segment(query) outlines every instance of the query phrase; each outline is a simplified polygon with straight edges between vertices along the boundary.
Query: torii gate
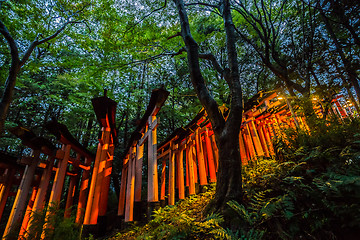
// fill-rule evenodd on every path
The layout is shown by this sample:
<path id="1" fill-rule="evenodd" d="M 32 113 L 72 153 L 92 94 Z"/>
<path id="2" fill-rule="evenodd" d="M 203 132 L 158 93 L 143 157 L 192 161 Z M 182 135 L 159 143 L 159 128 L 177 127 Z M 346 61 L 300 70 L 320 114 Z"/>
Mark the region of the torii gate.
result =
<path id="1" fill-rule="evenodd" d="M 147 195 L 147 202 L 148 216 L 150 216 L 153 210 L 160 206 L 158 191 L 157 146 L 157 128 L 159 121 L 156 116 L 167 98 L 169 94 L 169 92 L 163 89 L 154 89 L 152 93 L 147 109 L 137 128 L 132 134 L 127 151 L 123 160 L 123 165 L 121 177 L 121 181 L 118 211 L 118 216 L 120 219 L 124 218 L 125 222 L 130 222 L 134 220 L 134 211 L 137 212 L 136 217 L 139 216 L 141 205 L 142 168 L 143 157 L 144 153 L 144 145 L 147 141 L 148 153 L 147 159 L 148 161 L 148 172 L 147 176 L 148 180 Z"/>
<path id="2" fill-rule="evenodd" d="M 106 230 L 107 223 L 106 215 L 109 189 L 110 185 L 115 144 L 117 141 L 117 132 L 115 124 L 116 107 L 117 103 L 106 96 L 106 90 L 103 95 L 105 96 L 92 99 L 92 103 L 96 116 L 101 128 L 101 132 L 99 136 L 99 142 L 92 174 L 90 189 L 83 223 L 83 234 L 86 235 L 89 233 L 99 233 L 101 236 Z"/>
<path id="3" fill-rule="evenodd" d="M 31 157 L 23 157 L 20 162 L 26 165 L 23 176 L 16 195 L 3 237 L 5 240 L 9 235 L 13 236 L 17 234 L 16 226 L 21 225 L 19 239 L 30 239 L 34 237 L 33 234 L 42 234 L 33 232 L 32 223 L 34 212 L 42 211 L 45 205 L 45 198 L 53 171 L 56 172 L 49 201 L 47 206 L 55 206 L 60 200 L 63 189 L 64 180 L 66 175 L 71 177 L 67 200 L 66 205 L 66 209 L 70 208 L 72 204 L 76 176 L 78 175 L 78 171 L 72 172 L 67 171 L 68 164 L 72 164 L 76 170 L 76 167 L 89 170 L 90 166 L 82 164 L 80 161 L 81 157 L 85 157 L 91 162 L 94 157 L 91 153 L 81 146 L 71 135 L 65 126 L 56 122 L 52 122 L 47 125 L 51 132 L 51 125 L 53 128 L 53 132 L 63 145 L 62 149 L 58 149 L 44 138 L 38 137 L 31 131 L 22 127 L 17 127 L 9 130 L 14 134 L 20 138 L 25 146 L 31 148 L 33 152 Z M 51 234 L 51 229 L 54 227 L 45 224 L 42 239 L 48 238 L 47 234 Z M 71 150 L 77 153 L 77 158 L 73 159 L 70 155 Z M 33 187 L 31 192 L 31 196 L 27 205 L 27 198 L 31 188 L 31 183 Z M 48 156 L 46 161 L 41 160 L 41 155 Z M 0 202 L 6 201 L 4 194 Z M 47 211 L 47 218 L 51 217 L 51 213 Z M 57 160 L 57 168 L 52 167 Z M 11 187 L 11 183 L 6 187 Z M 65 215 L 68 215 L 68 210 Z"/>

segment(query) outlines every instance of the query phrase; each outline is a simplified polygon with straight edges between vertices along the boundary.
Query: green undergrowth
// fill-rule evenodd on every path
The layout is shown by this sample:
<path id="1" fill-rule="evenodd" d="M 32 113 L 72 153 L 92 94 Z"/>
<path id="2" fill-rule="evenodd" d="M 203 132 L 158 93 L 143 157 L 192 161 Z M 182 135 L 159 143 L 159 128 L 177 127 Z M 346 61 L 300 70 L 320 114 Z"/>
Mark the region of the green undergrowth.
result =
<path id="1" fill-rule="evenodd" d="M 227 203 L 232 210 L 231 222 L 230 226 L 223 227 L 223 218 L 220 214 L 203 215 L 203 210 L 214 194 L 214 185 L 206 193 L 192 197 L 180 202 L 175 206 L 162 208 L 154 213 L 154 219 L 144 226 L 135 225 L 111 239 L 242 239 L 357 239 L 360 234 L 360 123 L 356 120 L 350 120 L 344 124 L 317 123 L 317 128 L 310 134 L 306 132 L 290 130 L 274 142 L 276 157 L 272 158 L 257 158 L 242 168 L 244 197 L 241 203 L 233 201 Z"/>
<path id="2" fill-rule="evenodd" d="M 204 208 L 213 197 L 215 190 L 215 186 L 211 185 L 207 192 L 198 195 L 194 195 L 179 202 L 174 206 L 167 206 L 154 212 L 153 219 L 148 224 L 141 226 L 134 224 L 123 232 L 118 233 L 117 235 L 109 239 L 113 240 L 128 239 L 212 239 L 213 235 L 220 234 L 224 231 L 220 225 L 223 220 L 221 216 L 217 214 L 213 214 L 206 216 L 203 215 Z"/>

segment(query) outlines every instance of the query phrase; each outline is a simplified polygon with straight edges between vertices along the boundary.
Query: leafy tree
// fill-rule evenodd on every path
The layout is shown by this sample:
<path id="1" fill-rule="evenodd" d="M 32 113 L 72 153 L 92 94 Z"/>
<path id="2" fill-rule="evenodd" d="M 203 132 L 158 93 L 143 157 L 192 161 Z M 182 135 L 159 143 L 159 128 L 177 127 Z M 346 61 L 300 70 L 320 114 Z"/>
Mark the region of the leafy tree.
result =
<path id="1" fill-rule="evenodd" d="M 22 67 L 24 66 L 31 56 L 34 50 L 39 46 L 51 41 L 64 31 L 66 27 L 70 24 L 80 23 L 79 15 L 88 5 L 87 3 L 75 4 L 69 9 L 65 9 L 71 5 L 65 6 L 61 3 L 49 1 L 45 3 L 41 2 L 20 2 L 18 6 L 9 1 L 5 1 L 1 7 L 0 32 L 3 36 L 7 44 L 10 51 L 11 61 L 9 70 L 2 96 L 0 104 L 0 134 L 2 134 L 4 130 L 4 126 L 6 118 L 12 99 L 17 77 Z M 22 27 L 21 24 L 28 24 L 31 33 L 29 37 L 35 39 L 29 44 L 26 43 L 19 48 L 18 44 L 14 38 L 12 33 L 15 29 L 8 30 L 7 25 L 14 27 Z M 30 14 L 23 23 L 16 23 L 16 18 L 23 15 Z M 43 32 L 37 34 L 37 28 L 42 25 L 49 26 L 48 30 L 40 28 Z M 50 11 L 50 16 L 44 15 L 46 10 Z M 28 39 L 20 39 L 24 41 L 28 41 Z M 37 14 L 38 11 L 44 14 Z M 39 23 L 37 26 L 35 22 Z M 49 35 L 45 37 L 42 35 Z"/>

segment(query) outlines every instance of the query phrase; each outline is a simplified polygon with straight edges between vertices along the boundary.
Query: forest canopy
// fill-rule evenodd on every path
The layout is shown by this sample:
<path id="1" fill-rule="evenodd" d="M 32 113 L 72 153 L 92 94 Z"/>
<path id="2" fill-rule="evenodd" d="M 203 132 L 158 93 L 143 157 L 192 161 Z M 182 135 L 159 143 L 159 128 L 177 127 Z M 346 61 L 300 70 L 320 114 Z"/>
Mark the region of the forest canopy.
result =
<path id="1" fill-rule="evenodd" d="M 90 99 L 101 94 L 105 88 L 109 90 L 109 96 L 118 102 L 118 121 L 120 129 L 120 146 L 126 146 L 127 135 L 141 116 L 152 89 L 163 86 L 172 93 L 163 111 L 161 136 L 165 136 L 188 121 L 197 113 L 201 106 L 191 85 L 183 42 L 179 36 L 180 28 L 175 6 L 171 1 L 74 1 L 0 1 L 1 26 L 6 28 L 16 44 L 20 61 L 26 60 L 18 71 L 12 102 L 5 123 L 5 128 L 19 124 L 37 130 L 43 135 L 42 124 L 53 117 L 64 122 L 82 142 L 93 141 L 96 134 L 94 116 L 90 104 Z M 282 86 L 287 93 L 302 96 L 312 95 L 326 99 L 337 93 L 351 93 L 354 105 L 358 108 L 357 99 L 360 95 L 358 83 L 359 59 L 359 4 L 355 1 L 322 1 L 308 0 L 272 1 L 230 1 L 236 34 L 236 45 L 241 86 L 245 100 L 260 90 L 270 90 Z M 192 35 L 197 42 L 201 53 L 212 55 L 222 67 L 227 65 L 224 26 L 218 9 L 219 1 L 208 1 L 204 3 L 196 1 L 186 1 Z M 200 64 L 201 70 L 209 90 L 219 104 L 229 104 L 231 96 L 223 76 L 215 69 L 212 61 L 202 58 Z M 6 82 L 13 59 L 8 40 L 2 30 L 0 45 L 0 90 L 4 102 Z M 1 143 L 1 150 L 14 151 L 14 141 L 8 132 L 3 132 Z M 33 42 L 44 40 L 55 33 L 66 24 L 65 28 L 53 38 L 34 47 L 30 55 L 26 55 Z"/>

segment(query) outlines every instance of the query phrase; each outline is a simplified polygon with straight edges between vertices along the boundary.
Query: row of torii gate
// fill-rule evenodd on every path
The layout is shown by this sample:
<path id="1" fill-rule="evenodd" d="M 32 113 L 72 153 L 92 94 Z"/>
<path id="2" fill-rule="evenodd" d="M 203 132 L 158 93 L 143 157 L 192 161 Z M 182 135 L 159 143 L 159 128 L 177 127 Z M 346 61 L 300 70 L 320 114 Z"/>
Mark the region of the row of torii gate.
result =
<path id="1" fill-rule="evenodd" d="M 115 144 L 117 140 L 117 131 L 115 125 L 116 102 L 105 96 L 92 99 L 94 110 L 101 128 L 96 156 L 85 148 L 69 133 L 65 125 L 52 121 L 46 124 L 46 129 L 55 136 L 62 147 L 58 148 L 45 138 L 39 137 L 29 130 L 22 127 L 17 127 L 9 130 L 22 140 L 22 144 L 31 149 L 32 153 L 28 156 L 24 156 L 19 160 L 0 151 L 0 218 L 6 206 L 11 209 L 3 235 L 3 239 L 51 239 L 51 234 L 56 226 L 52 226 L 50 219 L 54 214 L 54 209 L 58 208 L 60 201 L 64 201 L 65 219 L 71 216 L 71 209 L 75 209 L 75 222 L 83 227 L 84 234 L 92 233 L 99 234 L 106 232 L 106 220 L 108 216 L 107 209 Z M 152 90 L 151 98 L 146 111 L 138 126 L 132 135 L 126 152 L 123 157 L 117 218 L 126 223 L 143 219 L 144 213 L 150 216 L 153 210 L 166 204 L 173 205 L 178 200 L 202 191 L 204 186 L 216 181 L 216 175 L 218 164 L 218 151 L 211 125 L 204 110 L 200 111 L 189 124 L 176 130 L 161 144 L 157 145 L 157 129 L 159 122 L 157 115 L 169 94 L 165 89 Z M 271 92 L 260 92 L 248 101 L 244 108 L 243 122 L 239 136 L 240 153 L 243 164 L 247 164 L 249 160 L 263 156 L 269 157 L 274 154 L 272 139 L 281 134 L 282 128 L 307 128 L 304 118 L 295 114 L 289 101 L 281 98 L 275 90 Z M 343 118 L 350 114 L 349 110 L 343 108 L 338 98 L 334 98 L 332 108 L 333 114 Z M 34 215 L 46 209 L 45 221 L 41 231 L 33 229 Z M 221 110 L 226 117 L 227 109 L 221 106 Z M 65 178 L 68 178 L 68 187 L 64 189 Z"/>

